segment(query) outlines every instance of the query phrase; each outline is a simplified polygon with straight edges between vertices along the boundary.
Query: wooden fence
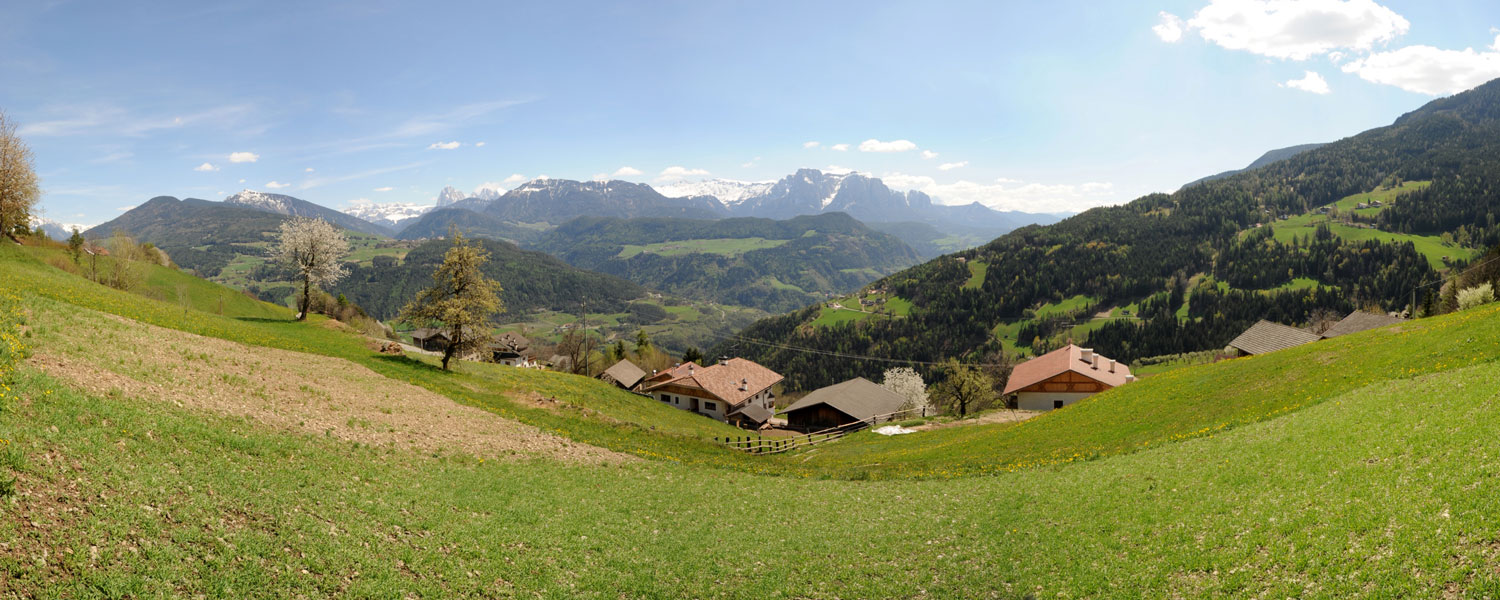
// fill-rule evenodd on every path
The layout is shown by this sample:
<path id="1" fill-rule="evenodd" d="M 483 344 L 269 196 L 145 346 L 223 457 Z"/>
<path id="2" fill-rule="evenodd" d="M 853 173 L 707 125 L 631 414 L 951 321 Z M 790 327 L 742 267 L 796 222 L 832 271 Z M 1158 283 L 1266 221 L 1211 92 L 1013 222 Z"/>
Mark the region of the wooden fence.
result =
<path id="1" fill-rule="evenodd" d="M 754 454 L 778 454 L 812 447 L 876 425 L 883 422 L 888 423 L 912 417 L 926 417 L 928 408 L 923 407 L 876 415 L 863 420 L 801 435 L 783 438 L 769 438 L 758 436 L 715 438 L 715 442 L 720 442 L 731 448 Z"/>

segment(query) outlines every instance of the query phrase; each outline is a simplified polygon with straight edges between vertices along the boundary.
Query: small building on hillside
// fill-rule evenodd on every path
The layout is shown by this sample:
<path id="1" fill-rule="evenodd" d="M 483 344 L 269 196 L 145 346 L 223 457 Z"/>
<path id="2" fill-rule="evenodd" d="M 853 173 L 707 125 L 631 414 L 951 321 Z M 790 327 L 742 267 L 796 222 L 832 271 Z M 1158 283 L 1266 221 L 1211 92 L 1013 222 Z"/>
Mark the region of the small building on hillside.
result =
<path id="1" fill-rule="evenodd" d="M 752 361 L 740 358 L 733 358 L 708 367 L 703 367 L 691 362 L 679 365 L 648 377 L 640 386 L 643 391 L 660 401 L 679 409 L 689 411 L 743 427 L 757 428 L 765 424 L 772 416 L 771 408 L 775 397 L 772 388 L 784 379 L 781 375 Z"/>
<path id="2" fill-rule="evenodd" d="M 1327 339 L 1401 323 L 1407 320 L 1400 317 L 1391 316 L 1360 311 L 1355 311 L 1323 333 L 1322 338 Z"/>
<path id="3" fill-rule="evenodd" d="M 1049 410 L 1060 408 L 1097 393 L 1135 381 L 1128 366 L 1099 355 L 1092 350 L 1070 344 L 1064 347 L 1016 366 L 1008 380 L 1004 395 L 1016 394 L 1018 408 L 1024 410 Z"/>
<path id="4" fill-rule="evenodd" d="M 435 352 L 443 352 L 447 347 L 450 341 L 449 337 L 445 331 L 437 328 L 420 328 L 413 331 L 411 335 L 413 340 L 413 344 L 423 350 Z"/>
<path id="5" fill-rule="evenodd" d="M 497 337 L 487 345 L 487 352 L 491 361 L 497 363 L 512 366 L 535 367 L 535 362 L 528 353 L 530 342 L 524 337 L 516 333 L 508 332 Z"/>
<path id="6" fill-rule="evenodd" d="M 1264 320 L 1261 320 L 1230 342 L 1228 349 L 1236 351 L 1243 356 L 1263 354 L 1311 343 L 1323 338 L 1319 335 L 1300 329 Z"/>
<path id="7" fill-rule="evenodd" d="M 630 391 L 637 389 L 646 376 L 644 370 L 628 360 L 622 359 L 599 375 L 599 379 Z"/>
<path id="8" fill-rule="evenodd" d="M 907 402 L 906 398 L 864 378 L 854 378 L 841 383 L 819 389 L 798 400 L 782 411 L 788 421 L 788 427 L 805 431 L 814 431 L 846 425 L 897 412 Z"/>

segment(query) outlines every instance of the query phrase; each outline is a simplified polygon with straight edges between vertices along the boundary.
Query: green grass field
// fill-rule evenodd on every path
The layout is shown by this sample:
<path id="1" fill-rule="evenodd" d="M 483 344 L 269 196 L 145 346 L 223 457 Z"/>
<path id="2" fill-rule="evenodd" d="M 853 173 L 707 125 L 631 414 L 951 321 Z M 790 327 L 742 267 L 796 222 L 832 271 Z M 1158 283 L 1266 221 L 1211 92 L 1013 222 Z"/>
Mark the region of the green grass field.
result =
<path id="1" fill-rule="evenodd" d="M 978 289 L 982 286 L 988 267 L 988 263 L 981 261 L 974 261 L 966 263 L 971 275 L 967 281 L 962 285 L 962 289 Z"/>
<path id="2" fill-rule="evenodd" d="M 419 360 L 382 358 L 349 333 L 286 319 L 284 309 L 266 307 L 274 317 L 222 315 L 180 305 L 102 288 L 0 246 L 0 306 L 0 493 L 0 573 L 8 594 L 24 597 L 233 596 L 458 596 L 786 598 L 1039 597 L 1485 597 L 1500 594 L 1500 509 L 1492 502 L 1500 372 L 1500 307 L 1494 306 L 1312 344 L 1284 352 L 1170 371 L 1017 425 L 956 426 L 892 438 L 860 433 L 805 455 L 747 457 L 694 438 L 722 433 L 718 424 L 582 378 L 468 364 L 446 375 Z M 585 464 L 401 450 L 279 430 L 256 422 L 183 409 L 148 397 L 82 393 L 17 358 L 48 355 L 51 335 L 105 317 L 96 311 L 247 344 L 333 356 L 550 432 L 643 458 L 619 464 Z M 538 409 L 510 399 L 520 393 L 558 396 L 566 407 Z M 103 346 L 99 368 L 113 368 Z"/>
<path id="3" fill-rule="evenodd" d="M 770 240 L 757 237 L 743 238 L 700 239 L 665 242 L 646 245 L 626 245 L 618 255 L 618 258 L 627 259 L 643 253 L 665 256 L 679 256 L 695 253 L 702 253 L 735 256 L 751 251 L 778 247 L 786 244 L 791 240 Z"/>
<path id="4" fill-rule="evenodd" d="M 911 301 L 889 294 L 866 294 L 862 292 L 833 300 L 823 305 L 818 316 L 809 324 L 813 327 L 831 328 L 864 321 L 870 318 L 887 318 L 908 316 L 913 308 Z M 872 306 L 861 305 L 861 299 L 866 299 L 877 303 Z M 830 305 L 838 303 L 843 308 L 835 308 Z"/>
<path id="5" fill-rule="evenodd" d="M 1308 213 L 1273 223 L 1274 239 L 1287 244 L 1294 239 L 1311 237 L 1320 224 L 1327 223 L 1334 234 L 1348 241 L 1363 241 L 1376 240 L 1387 243 L 1410 242 L 1426 258 L 1434 269 L 1441 270 L 1447 267 L 1444 256 L 1453 261 L 1470 260 L 1479 255 L 1480 251 L 1444 243 L 1439 237 L 1396 233 L 1350 226 L 1323 214 Z M 1384 207 L 1356 210 L 1356 204 L 1379 200 L 1387 205 L 1401 194 L 1424 188 L 1431 183 L 1427 181 L 1405 182 L 1397 188 L 1376 191 L 1348 196 L 1334 203 L 1341 212 L 1351 212 L 1366 216 L 1378 214 Z"/>

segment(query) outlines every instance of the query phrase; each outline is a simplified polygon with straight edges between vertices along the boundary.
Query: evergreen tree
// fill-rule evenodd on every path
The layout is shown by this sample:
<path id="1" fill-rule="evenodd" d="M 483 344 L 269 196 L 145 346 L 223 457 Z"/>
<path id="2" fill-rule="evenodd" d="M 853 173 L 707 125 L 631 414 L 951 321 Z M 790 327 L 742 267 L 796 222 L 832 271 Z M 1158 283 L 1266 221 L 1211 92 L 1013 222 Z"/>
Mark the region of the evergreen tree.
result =
<path id="1" fill-rule="evenodd" d="M 699 363 L 705 358 L 703 354 L 697 347 L 689 347 L 683 354 L 681 362 L 686 363 L 690 362 Z"/>
<path id="2" fill-rule="evenodd" d="M 81 258 L 82 250 L 85 240 L 78 228 L 74 227 L 71 235 L 68 240 L 68 253 L 75 265 L 79 265 Z"/>

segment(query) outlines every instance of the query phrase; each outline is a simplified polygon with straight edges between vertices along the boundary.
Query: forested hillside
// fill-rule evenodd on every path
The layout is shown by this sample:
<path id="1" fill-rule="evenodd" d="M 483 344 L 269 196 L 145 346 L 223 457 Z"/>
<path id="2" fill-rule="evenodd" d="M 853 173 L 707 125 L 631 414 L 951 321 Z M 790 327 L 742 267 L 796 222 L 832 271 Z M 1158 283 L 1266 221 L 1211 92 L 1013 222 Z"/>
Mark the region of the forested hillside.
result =
<path id="1" fill-rule="evenodd" d="M 479 238 L 475 242 L 491 255 L 483 268 L 487 276 L 500 283 L 507 313 L 518 313 L 541 309 L 576 313 L 586 301 L 590 312 L 623 312 L 631 300 L 645 297 L 648 293 L 641 286 L 619 278 L 575 268 L 545 253 L 522 250 L 512 243 Z M 421 290 L 432 285 L 432 276 L 452 242 L 433 240 L 418 246 L 405 255 L 404 260 L 378 257 L 369 266 L 351 265 L 350 274 L 328 291 L 343 294 L 378 319 L 390 319 Z"/>
<path id="2" fill-rule="evenodd" d="M 882 276 L 919 262 L 917 253 L 894 236 L 872 230 L 842 212 L 779 221 L 759 218 L 704 220 L 665 218 L 618 219 L 582 217 L 545 234 L 534 246 L 582 268 L 623 277 L 647 287 L 691 298 L 776 311 L 790 310 L 858 288 Z"/>
<path id="3" fill-rule="evenodd" d="M 166 251 L 177 265 L 204 278 L 213 278 L 239 255 L 248 253 L 261 254 L 270 234 L 288 217 L 248 207 L 192 198 L 181 200 L 168 196 L 158 196 L 128 211 L 115 219 L 87 230 L 84 234 L 89 239 L 102 239 L 119 232 L 152 243 Z"/>
<path id="4" fill-rule="evenodd" d="M 813 324 L 821 309 L 816 307 L 758 322 L 715 352 L 741 354 L 790 374 L 788 385 L 804 389 L 856 375 L 874 376 L 885 365 L 871 361 L 831 360 L 822 355 L 767 345 L 773 343 L 818 351 L 922 361 L 956 357 L 978 358 L 993 352 L 1043 350 L 1068 338 L 1088 342 L 1107 355 L 1129 361 L 1144 356 L 1221 348 L 1238 332 L 1261 317 L 1297 325 L 1318 310 L 1345 311 L 1358 307 L 1405 311 L 1414 294 L 1438 294 L 1443 258 L 1455 265 L 1500 241 L 1495 219 L 1500 200 L 1500 81 L 1431 103 L 1384 127 L 1313 149 L 1264 167 L 1165 194 L 1152 194 L 1122 206 L 1094 209 L 1052 226 L 1023 228 L 976 249 L 935 260 L 874 283 L 914 305 L 905 317 L 861 319 L 832 327 Z M 1324 222 L 1300 236 L 1276 235 L 1275 231 L 1338 208 L 1321 208 L 1348 197 L 1385 188 L 1397 191 L 1387 206 L 1341 217 L 1338 225 Z M 1405 181 L 1433 182 L 1411 192 L 1398 192 Z M 1089 320 L 1097 313 L 1112 320 Z"/>

